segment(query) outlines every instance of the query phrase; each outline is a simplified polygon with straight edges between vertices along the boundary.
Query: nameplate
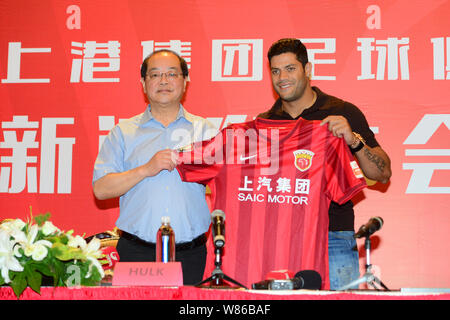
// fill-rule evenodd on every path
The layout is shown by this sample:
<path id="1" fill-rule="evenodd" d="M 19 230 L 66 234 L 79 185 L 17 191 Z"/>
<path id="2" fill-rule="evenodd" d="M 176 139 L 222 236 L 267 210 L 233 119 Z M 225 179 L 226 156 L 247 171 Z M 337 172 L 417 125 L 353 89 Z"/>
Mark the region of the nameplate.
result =
<path id="1" fill-rule="evenodd" d="M 166 263 L 158 262 L 120 262 L 120 261 L 115 264 L 112 285 L 115 286 L 183 286 L 183 277 L 182 273 L 181 262 L 170 262 Z"/>

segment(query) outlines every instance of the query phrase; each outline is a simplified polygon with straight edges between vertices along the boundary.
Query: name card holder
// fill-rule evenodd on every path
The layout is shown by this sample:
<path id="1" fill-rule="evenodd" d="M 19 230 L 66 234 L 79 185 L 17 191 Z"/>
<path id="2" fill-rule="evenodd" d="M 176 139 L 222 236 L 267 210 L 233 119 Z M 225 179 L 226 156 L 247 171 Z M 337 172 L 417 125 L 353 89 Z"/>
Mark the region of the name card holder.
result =
<path id="1" fill-rule="evenodd" d="M 170 262 L 166 263 L 158 262 L 117 262 L 114 268 L 114 272 L 112 282 L 112 286 L 183 286 L 183 277 L 181 265 L 181 262 Z"/>

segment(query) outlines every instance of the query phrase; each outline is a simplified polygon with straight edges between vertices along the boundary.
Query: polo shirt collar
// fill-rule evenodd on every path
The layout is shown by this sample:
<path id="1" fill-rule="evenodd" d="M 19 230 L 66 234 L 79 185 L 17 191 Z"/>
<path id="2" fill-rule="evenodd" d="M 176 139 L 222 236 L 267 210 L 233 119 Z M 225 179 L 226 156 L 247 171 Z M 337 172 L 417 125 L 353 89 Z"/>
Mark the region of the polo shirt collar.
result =
<path id="1" fill-rule="evenodd" d="M 315 111 L 319 108 L 319 106 L 323 104 L 322 101 L 324 94 L 319 88 L 315 86 L 311 88 L 317 93 L 317 98 L 314 104 L 310 107 L 306 109 L 302 112 L 303 113 L 296 118 L 303 117 L 303 116 Z M 282 105 L 281 98 L 278 98 L 270 110 L 271 115 L 276 115 L 280 117 L 280 118 L 289 119 L 293 119 L 289 114 L 282 109 Z"/>

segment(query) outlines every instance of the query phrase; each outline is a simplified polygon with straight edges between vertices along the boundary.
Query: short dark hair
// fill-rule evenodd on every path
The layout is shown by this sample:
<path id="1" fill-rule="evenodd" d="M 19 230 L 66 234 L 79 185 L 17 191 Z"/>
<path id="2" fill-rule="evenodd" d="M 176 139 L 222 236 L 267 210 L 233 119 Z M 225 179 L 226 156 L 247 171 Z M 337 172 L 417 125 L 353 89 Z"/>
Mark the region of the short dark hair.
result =
<path id="1" fill-rule="evenodd" d="M 151 53 L 146 57 L 142 63 L 140 73 L 141 71 L 141 78 L 145 78 L 147 71 L 147 63 L 150 58 L 157 53 L 166 52 L 174 54 L 178 59 L 180 63 L 180 67 L 184 78 L 188 77 L 189 73 L 187 64 L 184 58 L 183 58 L 177 53 L 171 50 L 167 49 L 160 49 L 162 50 L 158 50 Z"/>
<path id="2" fill-rule="evenodd" d="M 284 38 L 279 40 L 272 44 L 272 45 L 268 51 L 268 59 L 270 65 L 271 57 L 279 55 L 284 53 L 291 52 L 296 55 L 297 59 L 301 63 L 303 67 L 308 63 L 308 59 L 307 50 L 303 43 L 299 40 L 294 38 Z"/>

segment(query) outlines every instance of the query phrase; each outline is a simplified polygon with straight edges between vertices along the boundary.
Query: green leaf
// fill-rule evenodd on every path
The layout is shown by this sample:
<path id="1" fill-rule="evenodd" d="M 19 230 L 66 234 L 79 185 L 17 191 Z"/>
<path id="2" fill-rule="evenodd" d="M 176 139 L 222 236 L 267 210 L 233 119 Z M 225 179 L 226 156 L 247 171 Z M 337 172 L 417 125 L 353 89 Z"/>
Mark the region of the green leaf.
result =
<path id="1" fill-rule="evenodd" d="M 43 274 L 47 276 L 53 276 L 53 272 L 51 270 L 48 265 L 44 264 L 36 264 L 38 263 L 34 264 L 34 267 Z"/>
<path id="2" fill-rule="evenodd" d="M 40 294 L 40 289 L 42 281 L 42 274 L 38 272 L 33 272 L 32 274 L 27 276 L 27 281 L 32 290 L 39 294 Z"/>
<path id="3" fill-rule="evenodd" d="M 69 240 L 67 236 L 65 235 L 58 234 L 58 235 L 51 236 L 46 236 L 45 239 L 53 243 L 61 243 L 65 245 L 67 244 Z"/>
<path id="4" fill-rule="evenodd" d="M 54 286 L 61 286 L 62 280 L 63 276 L 64 278 L 65 268 L 65 263 L 61 261 L 58 260 L 54 260 L 53 266 L 54 268 L 53 270 Z"/>
<path id="5" fill-rule="evenodd" d="M 52 247 L 54 250 L 54 254 L 57 259 L 64 261 L 74 260 L 81 259 L 85 259 L 84 255 L 80 249 L 78 248 L 70 247 L 61 243 L 54 243 Z"/>
<path id="6" fill-rule="evenodd" d="M 27 282 L 24 273 L 16 273 L 16 274 L 12 280 L 11 282 L 11 286 L 14 292 L 18 299 L 19 299 L 20 296 L 26 288 L 27 286 Z"/>
<path id="7" fill-rule="evenodd" d="M 47 212 L 47 213 L 36 216 L 34 219 L 37 225 L 42 226 L 45 222 L 49 220 L 51 215 L 50 212 Z"/>

